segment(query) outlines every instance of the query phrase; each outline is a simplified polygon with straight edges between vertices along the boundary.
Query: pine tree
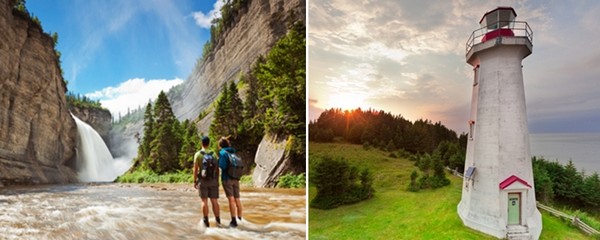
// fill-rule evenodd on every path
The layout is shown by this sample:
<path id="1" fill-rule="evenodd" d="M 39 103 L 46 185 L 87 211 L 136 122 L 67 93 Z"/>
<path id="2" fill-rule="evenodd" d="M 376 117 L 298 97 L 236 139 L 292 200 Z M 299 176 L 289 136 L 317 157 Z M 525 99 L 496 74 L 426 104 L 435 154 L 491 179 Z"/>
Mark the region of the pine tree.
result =
<path id="1" fill-rule="evenodd" d="M 136 162 L 137 162 L 134 167 L 138 164 L 145 168 L 150 154 L 150 148 L 151 150 L 150 143 L 153 141 L 154 137 L 153 133 L 154 129 L 154 116 L 152 110 L 152 105 L 150 101 L 146 107 L 144 115 L 144 124 L 143 135 L 142 140 L 138 149 L 138 154 Z"/>
<path id="2" fill-rule="evenodd" d="M 230 123 L 229 130 L 233 137 L 237 139 L 238 133 L 238 129 L 241 125 L 243 120 L 243 103 L 239 95 L 238 90 L 236 84 L 232 81 L 229 86 L 229 90 L 230 98 L 229 102 L 230 110 L 229 117 Z"/>
<path id="3" fill-rule="evenodd" d="M 210 129 L 210 135 L 217 137 L 221 136 L 225 136 L 229 134 L 229 129 L 227 128 L 229 119 L 228 120 L 228 115 L 230 111 L 229 108 L 230 97 L 229 90 L 225 84 L 221 93 L 216 102 L 214 113 L 214 118 L 211 124 Z"/>
<path id="4" fill-rule="evenodd" d="M 165 173 L 177 169 L 178 165 L 178 154 L 181 147 L 181 143 L 178 120 L 175 118 L 170 104 L 165 93 L 161 91 L 156 101 L 154 108 L 155 125 L 153 132 L 154 138 L 151 143 L 150 156 L 149 155 L 148 167 L 155 172 L 160 173 Z"/>
<path id="5" fill-rule="evenodd" d="M 197 130 L 193 123 L 189 122 L 189 120 L 185 120 L 182 126 L 184 130 L 182 145 L 181 149 L 179 153 L 179 165 L 181 169 L 191 169 L 193 165 L 193 159 L 195 152 L 199 150 L 201 146 L 200 145 L 200 139 L 197 133 Z"/>

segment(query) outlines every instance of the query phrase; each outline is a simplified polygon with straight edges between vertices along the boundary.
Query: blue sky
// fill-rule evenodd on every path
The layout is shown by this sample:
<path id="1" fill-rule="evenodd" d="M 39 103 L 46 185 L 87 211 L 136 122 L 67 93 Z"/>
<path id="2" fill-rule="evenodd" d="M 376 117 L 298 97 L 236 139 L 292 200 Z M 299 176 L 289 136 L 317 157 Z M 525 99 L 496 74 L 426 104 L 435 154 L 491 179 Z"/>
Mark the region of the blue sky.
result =
<path id="1" fill-rule="evenodd" d="M 472 67 L 465 62 L 465 44 L 472 31 L 480 27 L 478 23 L 484 13 L 499 6 L 512 6 L 516 12 L 518 21 L 527 21 L 533 31 L 533 53 L 522 62 L 530 133 L 582 132 L 600 132 L 600 49 L 597 45 L 600 33 L 597 23 L 600 22 L 600 1 L 526 0 L 476 1 L 452 0 L 445 1 L 429 0 L 366 1 L 358 0 L 309 1 L 308 51 L 309 55 L 309 119 L 316 119 L 322 110 L 334 107 L 349 108 L 375 108 L 402 115 L 411 120 L 422 118 L 438 121 L 459 132 L 466 131 L 470 105 L 472 84 Z"/>
<path id="2" fill-rule="evenodd" d="M 202 52 L 203 45 L 209 37 L 210 20 L 218 15 L 222 1 L 210 0 L 194 1 L 190 0 L 170 1 L 153 0 L 143 1 L 92 0 L 86 1 L 66 1 L 29 0 L 25 3 L 29 11 L 40 19 L 46 32 L 57 32 L 59 36 L 58 49 L 62 54 L 61 60 L 65 78 L 69 81 L 68 87 L 70 91 L 90 96 L 100 100 L 115 116 L 119 112 L 124 113 L 128 107 L 134 108 L 147 103 L 149 98 L 154 98 L 160 90 L 165 90 L 184 81 L 191 72 Z"/>

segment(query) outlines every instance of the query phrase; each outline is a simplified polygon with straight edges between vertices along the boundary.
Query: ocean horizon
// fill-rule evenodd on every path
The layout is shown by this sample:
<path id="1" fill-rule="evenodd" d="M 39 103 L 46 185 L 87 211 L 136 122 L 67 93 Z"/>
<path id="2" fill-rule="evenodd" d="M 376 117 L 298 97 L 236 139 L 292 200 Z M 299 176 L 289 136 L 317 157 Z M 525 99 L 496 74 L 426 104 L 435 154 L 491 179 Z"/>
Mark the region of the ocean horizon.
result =
<path id="1" fill-rule="evenodd" d="M 594 172 L 600 173 L 600 133 L 537 133 L 535 134 L 530 134 L 530 148 L 531 156 L 543 157 L 547 160 L 553 161 L 557 161 L 565 166 L 571 159 L 579 172 L 584 171 L 585 175 L 590 175 Z"/>

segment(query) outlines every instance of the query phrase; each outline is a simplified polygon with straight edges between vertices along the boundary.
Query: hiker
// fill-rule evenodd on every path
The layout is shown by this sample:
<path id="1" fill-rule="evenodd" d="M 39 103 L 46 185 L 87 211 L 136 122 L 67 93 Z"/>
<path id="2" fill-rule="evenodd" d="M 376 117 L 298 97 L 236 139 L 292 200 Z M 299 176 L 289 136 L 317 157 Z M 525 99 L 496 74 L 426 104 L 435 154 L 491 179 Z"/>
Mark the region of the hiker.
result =
<path id="1" fill-rule="evenodd" d="M 236 173 L 231 172 L 234 170 L 232 164 L 230 163 L 231 159 L 241 161 L 235 154 L 235 149 L 230 146 L 229 138 L 223 137 L 219 141 L 218 145 L 221 148 L 219 154 L 219 166 L 222 172 L 221 177 L 222 184 L 227 198 L 228 198 L 229 206 L 231 217 L 230 227 L 237 227 L 237 220 L 242 220 L 242 206 L 240 200 L 239 179 L 241 176 L 241 170 Z M 231 176 L 236 175 L 238 176 Z"/>
<path id="2" fill-rule="evenodd" d="M 201 150 L 195 153 L 194 158 L 193 176 L 194 180 L 194 187 L 199 190 L 199 195 L 202 202 L 201 206 L 203 214 L 203 221 L 205 226 L 209 227 L 208 215 L 209 211 L 207 201 L 209 197 L 210 199 L 217 224 L 217 225 L 221 225 L 220 218 L 220 207 L 218 201 L 219 194 L 218 191 L 218 173 L 219 175 L 218 161 L 213 152 L 209 149 L 210 141 L 209 137 L 204 136 L 201 141 Z"/>

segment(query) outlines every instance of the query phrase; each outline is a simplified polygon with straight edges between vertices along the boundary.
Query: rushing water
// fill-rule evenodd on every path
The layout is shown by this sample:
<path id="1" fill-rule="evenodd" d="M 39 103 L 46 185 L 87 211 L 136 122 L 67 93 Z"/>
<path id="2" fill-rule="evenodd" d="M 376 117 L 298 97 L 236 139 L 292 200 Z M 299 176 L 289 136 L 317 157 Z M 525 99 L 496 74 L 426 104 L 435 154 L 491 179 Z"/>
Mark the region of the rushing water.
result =
<path id="1" fill-rule="evenodd" d="M 113 181 L 118 176 L 122 174 L 131 166 L 131 162 L 124 159 L 113 159 L 113 158 L 108 148 L 98 133 L 90 126 L 73 115 L 72 116 L 76 123 L 80 140 L 78 148 L 78 174 L 80 181 L 86 182 L 103 181 Z"/>
<path id="2" fill-rule="evenodd" d="M 600 173 L 600 134 L 596 133 L 562 133 L 560 134 L 530 134 L 530 144 L 532 156 L 541 156 L 548 160 L 552 161 L 556 160 L 564 165 L 571 159 L 579 171 L 584 170 L 588 174 L 595 172 Z"/>
<path id="3" fill-rule="evenodd" d="M 0 189 L 0 239 L 201 239 L 305 239 L 306 233 L 305 189 L 298 190 L 242 188 L 241 197 L 244 219 L 237 228 L 227 228 L 230 219 L 227 202 L 221 190 L 219 200 L 223 227 L 215 227 L 214 216 L 210 210 L 210 228 L 205 228 L 201 222 L 200 199 L 190 184 L 148 184 L 144 185 L 114 184 L 88 184 L 12 187 Z"/>

